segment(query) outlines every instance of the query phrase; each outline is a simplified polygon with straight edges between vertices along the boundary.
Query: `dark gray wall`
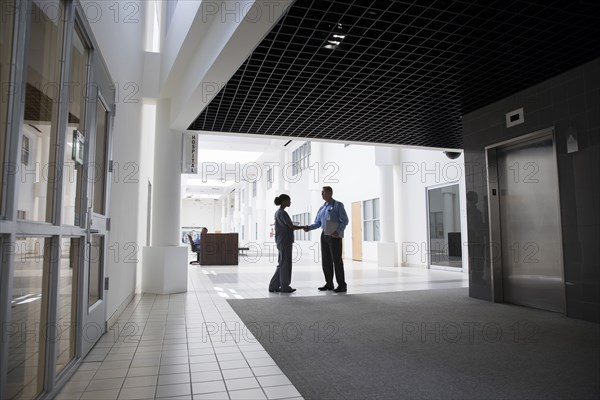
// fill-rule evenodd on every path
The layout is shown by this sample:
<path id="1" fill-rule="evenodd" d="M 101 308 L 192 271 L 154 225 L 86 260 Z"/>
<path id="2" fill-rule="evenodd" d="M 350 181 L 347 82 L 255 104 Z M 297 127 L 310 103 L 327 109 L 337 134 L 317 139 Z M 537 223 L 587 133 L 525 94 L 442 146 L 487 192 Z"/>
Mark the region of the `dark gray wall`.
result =
<path id="1" fill-rule="evenodd" d="M 467 208 L 470 273 L 470 297 L 492 300 L 492 292 L 489 256 L 489 226 L 487 192 L 487 176 L 484 147 L 553 126 L 555 131 L 561 210 L 567 315 L 571 317 L 600 322 L 600 58 L 462 117 L 466 173 L 466 190 L 477 193 L 478 202 Z M 505 113 L 524 107 L 524 123 L 510 128 L 506 128 Z M 567 138 L 569 132 L 577 132 L 579 151 L 567 154 Z"/>

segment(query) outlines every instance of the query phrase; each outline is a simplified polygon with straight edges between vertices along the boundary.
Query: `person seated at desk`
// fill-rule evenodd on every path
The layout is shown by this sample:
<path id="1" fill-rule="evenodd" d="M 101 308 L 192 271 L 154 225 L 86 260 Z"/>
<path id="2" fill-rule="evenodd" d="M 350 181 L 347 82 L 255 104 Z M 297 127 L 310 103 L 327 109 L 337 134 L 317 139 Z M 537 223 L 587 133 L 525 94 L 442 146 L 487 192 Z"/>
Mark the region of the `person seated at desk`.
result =
<path id="1" fill-rule="evenodd" d="M 202 235 L 208 233 L 208 229 L 205 227 L 203 227 L 200 234 L 195 238 L 194 243 L 196 247 L 196 252 L 199 253 L 200 253 L 201 245 L 201 241 Z"/>

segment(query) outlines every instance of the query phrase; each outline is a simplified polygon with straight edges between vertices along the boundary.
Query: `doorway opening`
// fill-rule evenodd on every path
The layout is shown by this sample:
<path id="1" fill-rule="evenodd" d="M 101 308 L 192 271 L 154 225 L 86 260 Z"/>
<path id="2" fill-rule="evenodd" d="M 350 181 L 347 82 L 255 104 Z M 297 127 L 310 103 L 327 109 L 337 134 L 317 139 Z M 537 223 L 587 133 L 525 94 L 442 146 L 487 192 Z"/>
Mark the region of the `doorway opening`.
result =
<path id="1" fill-rule="evenodd" d="M 428 232 L 428 268 L 434 268 L 461 271 L 463 270 L 462 253 L 462 233 L 461 222 L 459 184 L 456 183 L 448 185 L 427 188 L 427 210 Z"/>

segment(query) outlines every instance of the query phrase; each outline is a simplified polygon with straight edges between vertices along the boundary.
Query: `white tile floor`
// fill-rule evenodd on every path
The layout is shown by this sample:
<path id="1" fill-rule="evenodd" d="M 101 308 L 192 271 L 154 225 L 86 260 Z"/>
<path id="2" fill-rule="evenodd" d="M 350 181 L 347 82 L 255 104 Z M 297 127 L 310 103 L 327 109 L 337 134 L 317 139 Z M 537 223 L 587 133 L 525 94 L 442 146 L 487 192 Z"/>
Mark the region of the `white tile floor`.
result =
<path id="1" fill-rule="evenodd" d="M 243 324 L 228 304 L 227 299 L 242 299 L 287 296 L 343 296 L 364 293 L 463 287 L 469 285 L 466 273 L 412 268 L 382 268 L 367 262 L 345 261 L 346 280 L 348 284 L 348 293 L 318 292 L 317 287 L 324 284 L 320 263 L 305 258 L 293 264 L 292 286 L 298 290 L 291 294 L 268 293 L 268 283 L 275 267 L 276 261 L 249 256 L 240 257 L 240 266 L 189 266 L 188 292 L 174 295 L 137 295 L 129 305 L 111 331 L 104 335 L 88 355 L 75 374 L 55 399 L 149 399 L 160 398 L 185 399 L 302 399 L 301 395 Z"/>

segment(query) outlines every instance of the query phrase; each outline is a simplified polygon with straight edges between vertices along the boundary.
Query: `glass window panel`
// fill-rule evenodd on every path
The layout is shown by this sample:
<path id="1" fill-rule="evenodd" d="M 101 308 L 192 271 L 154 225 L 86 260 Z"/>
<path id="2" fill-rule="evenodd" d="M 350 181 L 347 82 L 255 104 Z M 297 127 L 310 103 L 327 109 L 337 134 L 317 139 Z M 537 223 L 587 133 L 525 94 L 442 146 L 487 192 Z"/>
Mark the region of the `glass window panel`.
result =
<path id="1" fill-rule="evenodd" d="M 56 374 L 60 373 L 69 362 L 75 357 L 76 295 L 76 279 L 79 268 L 79 250 L 80 238 L 62 238 L 61 248 L 58 283 L 57 319 L 56 356 L 56 361 L 55 370 Z"/>
<path id="2" fill-rule="evenodd" d="M 5 88 L 9 87 L 13 36 L 14 16 L 15 15 L 14 8 L 15 6 L 14 1 L 3 1 L 0 10 L 0 19 L 2 23 L 0 26 L 0 87 Z M 2 90 L 2 97 L 0 100 L 0 177 L 3 176 L 3 170 L 5 162 L 4 158 L 6 141 L 8 133 L 6 130 L 7 129 L 9 90 Z M 0 205 L 2 201 L 4 195 L 3 191 L 4 185 L 0 189 Z"/>
<path id="3" fill-rule="evenodd" d="M 375 198 L 377 199 L 373 199 L 373 219 L 379 219 L 379 198 Z"/>
<path id="4" fill-rule="evenodd" d="M 93 235 L 90 248 L 89 261 L 89 270 L 88 293 L 88 307 L 90 307 L 102 298 L 102 294 L 103 266 L 104 242 L 104 237 L 99 235 Z"/>
<path id="5" fill-rule="evenodd" d="M 91 171 L 93 182 L 94 187 L 93 192 L 94 199 L 93 206 L 93 212 L 104 215 L 105 209 L 105 195 L 106 146 L 106 133 L 107 111 L 101 101 L 97 101 L 97 112 L 96 130 L 95 157 L 92 170 Z"/>
<path id="6" fill-rule="evenodd" d="M 373 223 L 373 240 L 375 241 L 379 241 L 380 239 L 380 221 L 378 220 L 374 220 Z"/>
<path id="7" fill-rule="evenodd" d="M 365 221 L 364 224 L 364 240 L 367 241 L 371 241 L 372 239 L 372 225 L 370 221 Z"/>
<path id="8" fill-rule="evenodd" d="M 63 168 L 63 209 L 62 216 L 64 224 L 81 226 L 80 220 L 83 191 L 82 169 L 83 165 L 83 153 L 86 139 L 84 133 L 85 101 L 86 97 L 85 90 L 87 86 L 87 69 L 88 51 L 80 37 L 79 33 L 75 30 L 71 52 L 71 69 L 69 83 L 68 125 L 66 130 L 65 143 L 65 150 Z"/>
<path id="9" fill-rule="evenodd" d="M 39 2 L 30 2 L 28 11 L 30 26 L 27 47 L 27 65 L 25 71 L 25 80 L 24 119 L 22 135 L 29 139 L 30 153 L 29 166 L 21 165 L 21 173 L 18 180 L 18 208 L 24 219 L 43 222 L 52 222 L 53 196 L 52 196 L 57 162 L 56 157 L 58 111 L 60 95 L 59 82 L 62 51 L 64 8 L 62 2 L 49 0 L 44 2 L 42 8 L 38 7 Z"/>
<path id="10" fill-rule="evenodd" d="M 365 221 L 373 219 L 373 212 L 372 201 L 370 200 L 368 200 L 363 202 L 364 215 L 364 219 Z"/>
<path id="11" fill-rule="evenodd" d="M 9 333 L 8 363 L 6 393 L 9 399 L 29 399 L 34 398 L 41 392 L 43 385 L 42 367 L 44 363 L 44 344 L 42 328 L 47 320 L 47 295 L 49 263 L 51 259 L 51 239 L 40 238 L 22 237 L 15 241 L 14 272 L 12 287 L 11 310 L 11 317 Z"/>

